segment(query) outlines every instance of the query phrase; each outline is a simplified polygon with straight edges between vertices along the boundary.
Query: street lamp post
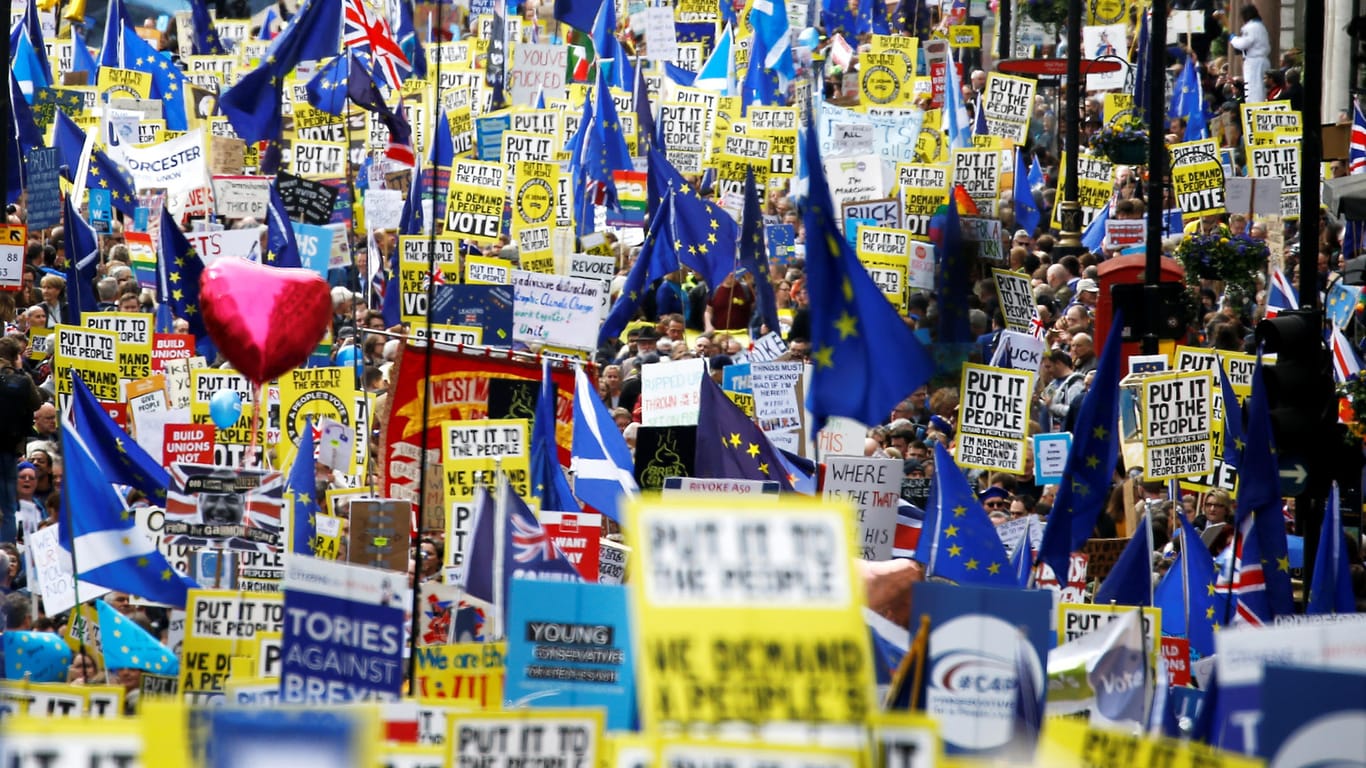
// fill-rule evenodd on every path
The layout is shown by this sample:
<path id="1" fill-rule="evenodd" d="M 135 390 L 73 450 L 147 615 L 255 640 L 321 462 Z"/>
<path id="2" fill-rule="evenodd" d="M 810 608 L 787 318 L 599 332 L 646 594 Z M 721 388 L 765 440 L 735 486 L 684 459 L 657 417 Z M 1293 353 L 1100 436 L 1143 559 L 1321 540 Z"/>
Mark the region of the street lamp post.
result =
<path id="1" fill-rule="evenodd" d="M 1079 202 L 1078 170 L 1080 131 L 1080 102 L 1082 43 L 1082 0 L 1073 0 L 1068 3 L 1067 30 L 1067 59 L 1065 92 L 1064 143 L 1066 154 L 1065 182 L 1062 192 L 1062 199 L 1058 204 L 1058 216 L 1060 227 L 1060 236 L 1056 251 L 1059 255 L 1079 254 L 1084 250 L 1081 242 L 1082 226 L 1082 212 Z"/>
<path id="2" fill-rule="evenodd" d="M 1167 13 L 1167 0 L 1153 0 L 1149 31 L 1149 51 L 1139 53 L 1149 57 L 1147 87 L 1149 144 L 1148 149 L 1148 176 L 1144 281 L 1144 311 L 1142 345 L 1143 355 L 1159 354 L 1159 331 L 1162 316 L 1161 283 L 1161 265 L 1166 182 L 1169 160 L 1165 143 L 1165 92 Z"/>

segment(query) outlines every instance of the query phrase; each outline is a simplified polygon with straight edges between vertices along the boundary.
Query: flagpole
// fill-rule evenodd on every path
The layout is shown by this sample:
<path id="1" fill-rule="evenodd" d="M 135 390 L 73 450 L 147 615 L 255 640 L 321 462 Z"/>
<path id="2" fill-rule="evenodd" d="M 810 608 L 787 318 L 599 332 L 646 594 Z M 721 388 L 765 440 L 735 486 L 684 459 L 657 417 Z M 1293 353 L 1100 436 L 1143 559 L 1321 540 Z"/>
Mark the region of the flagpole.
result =
<path id="1" fill-rule="evenodd" d="M 494 598 L 493 617 L 495 621 L 493 633 L 489 636 L 489 640 L 501 640 L 504 635 L 504 616 L 506 596 L 504 588 L 505 566 L 504 560 L 506 545 L 506 527 L 508 511 L 505 494 L 513 492 L 503 471 L 501 458 L 495 458 L 495 470 L 497 498 L 495 504 L 493 575 L 492 591 Z"/>
<path id="2" fill-rule="evenodd" d="M 74 519 L 74 511 L 72 507 L 74 500 L 70 494 L 62 494 L 61 503 L 66 512 L 65 521 L 59 524 L 59 538 L 64 534 L 67 538 L 72 564 L 72 585 L 75 615 L 81 617 L 79 592 L 80 572 L 77 560 L 77 555 L 71 523 Z M 76 435 L 73 412 L 74 402 L 73 398 L 68 398 L 62 420 L 72 428 L 71 434 Z M 84 640 L 84 632 L 77 637 L 79 654 L 86 655 L 86 650 Z M 78 374 L 73 370 L 70 375 L 73 379 Z M 69 450 L 69 446 L 63 445 L 63 450 Z"/>
<path id="3" fill-rule="evenodd" d="M 432 277 L 435 267 L 436 227 L 436 194 L 433 188 L 432 196 L 431 221 L 423 221 L 429 228 L 429 240 L 427 256 L 427 273 L 425 327 L 426 345 L 423 349 L 423 383 L 421 398 L 421 414 L 418 498 L 416 504 L 418 512 L 416 522 L 417 534 L 421 533 L 423 511 L 428 489 L 429 441 L 431 406 L 430 388 L 425 384 L 433 377 L 433 355 L 435 348 L 431 338 L 432 324 L 430 310 L 434 300 L 434 287 Z M 421 609 L 418 577 L 415 571 L 414 585 L 411 593 L 410 616 L 410 653 L 408 662 L 409 696 L 417 696 L 417 644 L 420 634 Z M 431 109 L 433 125 L 431 136 L 433 142 L 438 134 L 441 113 L 440 82 L 442 66 L 442 46 L 429 22 L 429 32 L 437 41 L 432 82 L 434 102 Z M 444 4 L 437 3 L 434 22 L 437 31 L 444 27 Z M 439 182 L 439 169 L 433 164 L 433 187 Z M 420 212 L 422 200 L 417 201 Z"/>

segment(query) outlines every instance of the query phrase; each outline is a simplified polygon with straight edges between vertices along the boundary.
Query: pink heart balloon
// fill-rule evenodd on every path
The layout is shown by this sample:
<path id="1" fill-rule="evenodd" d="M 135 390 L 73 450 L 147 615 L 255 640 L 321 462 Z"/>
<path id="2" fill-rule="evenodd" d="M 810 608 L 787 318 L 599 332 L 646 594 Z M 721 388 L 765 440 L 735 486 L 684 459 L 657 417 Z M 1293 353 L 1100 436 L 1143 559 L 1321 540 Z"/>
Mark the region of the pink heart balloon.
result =
<path id="1" fill-rule="evenodd" d="M 237 369 L 259 386 L 304 363 L 323 338 L 332 320 L 329 285 L 317 274 L 307 270 L 270 267 L 233 257 L 224 257 L 216 261 L 201 274 L 200 299 L 206 327 L 219 352 Z"/>

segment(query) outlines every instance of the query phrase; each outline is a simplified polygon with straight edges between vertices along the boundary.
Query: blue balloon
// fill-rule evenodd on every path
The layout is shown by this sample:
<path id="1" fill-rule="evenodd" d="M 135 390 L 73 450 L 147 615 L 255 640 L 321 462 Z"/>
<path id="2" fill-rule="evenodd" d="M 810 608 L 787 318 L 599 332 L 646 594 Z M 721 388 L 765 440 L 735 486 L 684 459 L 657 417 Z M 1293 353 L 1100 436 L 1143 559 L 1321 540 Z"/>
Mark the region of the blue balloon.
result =
<path id="1" fill-rule="evenodd" d="M 210 400 L 210 412 L 211 420 L 218 429 L 227 429 L 236 424 L 242 413 L 243 405 L 240 393 L 232 390 L 220 390 L 213 395 Z"/>
<path id="2" fill-rule="evenodd" d="M 363 355 L 359 347 L 354 345 L 350 345 L 341 349 L 336 353 L 335 364 L 342 367 L 351 366 L 358 372 L 362 370 L 364 363 Z"/>

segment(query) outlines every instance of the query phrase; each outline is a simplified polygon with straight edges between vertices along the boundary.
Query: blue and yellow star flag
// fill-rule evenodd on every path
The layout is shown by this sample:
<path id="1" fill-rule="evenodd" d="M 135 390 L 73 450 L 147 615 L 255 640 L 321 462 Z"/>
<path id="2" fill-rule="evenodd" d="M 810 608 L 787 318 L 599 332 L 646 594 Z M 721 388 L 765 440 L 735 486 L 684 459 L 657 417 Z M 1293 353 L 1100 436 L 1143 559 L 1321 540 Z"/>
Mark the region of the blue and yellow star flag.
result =
<path id="1" fill-rule="evenodd" d="M 1309 598 L 1306 613 L 1313 615 L 1342 613 L 1349 614 L 1356 611 L 1347 545 L 1342 522 L 1340 490 L 1334 481 L 1325 506 L 1325 513 L 1320 533 L 1319 546 L 1313 569 Z"/>
<path id="2" fill-rule="evenodd" d="M 542 510 L 569 512 L 581 511 L 558 459 L 557 429 L 557 392 L 551 373 L 551 362 L 547 358 L 543 363 L 542 376 L 532 428 L 530 465 L 533 495 L 540 500 Z"/>
<path id="3" fill-rule="evenodd" d="M 1133 95 L 1133 116 L 1144 124 L 1148 123 L 1148 85 L 1151 74 L 1147 55 L 1141 55 L 1137 57 Z M 1136 51 L 1149 51 L 1149 13 L 1139 10 L 1140 22 Z"/>
<path id="4" fill-rule="evenodd" d="M 50 87 L 52 83 L 45 58 L 37 53 L 33 42 L 25 25 L 21 23 L 15 26 L 10 36 L 11 63 L 11 75 L 19 86 L 24 100 L 31 105 L 35 93 L 38 89 Z"/>
<path id="5" fill-rule="evenodd" d="M 1106 339 L 1091 388 L 1085 395 L 1075 427 L 1073 444 L 1065 463 L 1064 480 L 1060 485 L 1043 534 L 1038 560 L 1049 565 L 1055 574 L 1067 574 L 1071 552 L 1082 549 L 1093 531 L 1097 518 L 1108 500 L 1112 477 L 1118 458 L 1119 447 L 1117 431 L 1123 319 L 1118 313 Z"/>
<path id="6" fill-rule="evenodd" d="M 763 39 L 757 32 L 751 36 L 750 57 L 744 79 L 741 85 L 741 103 L 742 115 L 746 115 L 750 106 L 764 106 L 780 104 L 782 100 L 778 92 L 778 74 L 766 68 L 764 64 L 768 53 Z"/>
<path id="7" fill-rule="evenodd" d="M 938 318 L 935 338 L 938 343 L 957 344 L 973 343 L 975 338 L 971 328 L 967 300 L 972 292 L 969 257 L 963 248 L 960 214 L 957 202 L 959 186 L 949 193 L 947 202 L 938 209 L 931 219 L 931 238 L 935 246 L 935 300 L 938 307 Z"/>
<path id="8" fill-rule="evenodd" d="M 96 146 L 91 152 L 85 183 L 87 188 L 109 189 L 112 207 L 128 216 L 133 216 L 136 206 L 135 184 L 130 173 Z M 86 134 L 59 107 L 56 111 L 53 127 L 53 146 L 57 149 L 59 167 L 65 166 L 64 178 L 74 182 L 86 140 Z"/>
<path id="9" fill-rule="evenodd" d="M 176 654 L 159 642 L 138 624 L 125 616 L 104 600 L 97 600 L 102 654 L 108 670 L 135 669 L 158 675 L 176 675 L 179 671 L 179 663 Z"/>
<path id="10" fill-rule="evenodd" d="M 204 266 L 199 256 L 190 246 L 183 233 L 167 209 L 163 207 L 159 233 L 157 268 L 158 273 L 157 302 L 169 305 L 174 316 L 187 320 L 191 333 L 195 336 L 201 347 L 209 342 L 208 334 L 199 305 L 200 281 Z"/>
<path id="11" fill-rule="evenodd" d="M 621 292 L 600 329 L 598 347 L 610 339 L 618 337 L 635 314 L 648 287 L 656 281 L 679 269 L 680 263 L 666 225 L 673 217 L 673 194 L 667 194 L 663 204 L 657 211 L 638 254 L 628 273 Z"/>
<path id="12" fill-rule="evenodd" d="M 209 55 L 225 55 L 229 52 L 222 45 L 207 9 L 207 0 L 190 0 L 192 18 L 193 34 L 191 39 L 193 54 L 198 56 Z"/>
<path id="13" fill-rule="evenodd" d="M 305 0 L 289 23 L 272 44 L 262 62 L 221 95 L 218 105 L 239 136 L 249 144 L 278 139 L 282 128 L 283 79 L 303 61 L 322 61 L 335 56 L 339 50 L 342 21 L 341 4 L 330 0 Z"/>
<path id="14" fill-rule="evenodd" d="M 1042 217 L 1034 199 L 1031 186 L 1030 173 L 1025 161 L 1025 151 L 1021 148 L 1016 148 L 1016 167 L 1014 175 L 1014 208 L 1016 220 L 1018 227 L 1026 230 L 1032 238 L 1036 233 Z"/>
<path id="15" fill-rule="evenodd" d="M 267 214 L 267 250 L 261 262 L 268 265 L 285 268 L 301 268 L 302 265 L 294 230 L 278 190 L 277 181 L 271 180 Z"/>
<path id="16" fill-rule="evenodd" d="M 553 7 L 554 19 L 584 32 L 591 31 L 602 4 L 601 0 L 554 0 Z"/>
<path id="17" fill-rule="evenodd" d="M 1214 635 L 1223 618 L 1227 595 L 1216 588 L 1215 565 L 1199 534 L 1179 509 L 1177 513 L 1180 524 L 1181 547 L 1176 561 L 1168 571 L 1154 591 L 1154 605 L 1162 610 L 1162 635 L 1188 638 L 1193 658 L 1207 657 L 1215 652 Z"/>
<path id="18" fill-rule="evenodd" d="M 963 584 L 1004 587 L 1019 587 L 1016 576 L 1009 566 L 1009 559 L 1002 543 L 985 511 L 978 502 L 964 475 L 942 442 L 935 445 L 935 496 L 926 514 L 926 520 L 914 559 L 925 564 L 927 577 L 937 576 Z"/>
<path id="19" fill-rule="evenodd" d="M 738 479 L 779 482 L 782 490 L 791 491 L 792 487 L 779 452 L 754 422 L 749 419 L 722 391 L 712 378 L 704 373 L 701 382 L 694 474 L 697 478 Z"/>
<path id="20" fill-rule="evenodd" d="M 775 297 L 769 274 L 767 252 L 764 242 L 764 229 L 761 203 L 752 168 L 747 169 L 744 206 L 742 211 L 741 232 L 739 244 L 739 266 L 755 275 L 757 309 L 768 332 L 781 332 Z"/>
<path id="21" fill-rule="evenodd" d="M 1340 328 L 1347 329 L 1352 321 L 1355 309 L 1363 291 L 1362 286 L 1347 286 L 1340 281 L 1335 283 L 1329 290 L 1326 299 L 1325 311 L 1328 318 L 1331 322 Z"/>
<path id="22" fill-rule="evenodd" d="M 600 83 L 605 79 L 611 86 L 623 90 L 629 90 L 635 77 L 633 68 L 616 35 L 618 26 L 615 2 L 603 2 L 597 13 L 592 29 L 592 36 L 597 62 L 597 69 Z"/>
<path id="23" fill-rule="evenodd" d="M 71 421 L 85 438 L 87 448 L 110 482 L 135 488 L 155 501 L 164 502 L 170 478 L 160 462 L 149 454 L 109 416 L 78 373 L 72 371 L 73 391 L 71 398 Z"/>
<path id="24" fill-rule="evenodd" d="M 935 368 L 933 359 L 855 257 L 836 225 L 836 214 L 820 155 L 820 143 L 813 124 L 807 126 L 806 161 L 811 173 L 809 203 L 805 216 L 808 282 L 810 296 L 813 370 L 807 404 L 813 416 L 811 430 L 812 436 L 833 416 L 845 416 L 866 424 L 880 424 L 900 400 L 929 380 Z"/>
<path id="25" fill-rule="evenodd" d="M 71 197 L 67 196 L 64 200 L 65 219 L 64 246 L 69 263 L 66 274 L 67 316 L 62 318 L 63 323 L 80 326 L 82 313 L 97 311 L 98 307 L 94 289 L 100 257 L 98 240 L 92 228 L 77 211 Z"/>
<path id="26" fill-rule="evenodd" d="M 163 113 L 168 130 L 181 131 L 188 129 L 188 121 L 185 99 L 188 87 L 188 80 L 167 54 L 158 51 L 136 33 L 129 21 L 124 4 L 121 0 L 110 2 L 100 62 L 102 67 L 115 67 L 148 73 L 152 79 L 151 98 L 165 103 Z"/>
<path id="27" fill-rule="evenodd" d="M 711 290 L 715 290 L 737 268 L 737 250 L 738 228 L 731 215 L 714 203 L 701 197 L 694 186 L 684 181 L 674 185 L 670 194 L 674 197 L 672 211 L 667 222 L 669 236 L 680 262 L 703 276 Z"/>
<path id="28" fill-rule="evenodd" d="M 1241 465 L 1242 452 L 1245 444 L 1242 406 L 1222 365 L 1216 365 L 1219 371 L 1223 417 L 1223 461 L 1227 464 L 1237 467 Z"/>
<path id="29" fill-rule="evenodd" d="M 1173 90 L 1167 114 L 1188 118 L 1195 112 L 1204 109 L 1199 103 L 1200 94 L 1199 77 L 1196 68 L 1194 56 L 1188 56 Z"/>
<path id="30" fill-rule="evenodd" d="M 1245 409 L 1245 445 L 1238 470 L 1236 523 L 1242 532 L 1255 539 L 1253 553 L 1248 550 L 1248 542 L 1244 541 L 1238 557 L 1247 570 L 1260 566 L 1261 574 L 1256 587 L 1259 592 L 1264 584 L 1268 619 L 1293 613 L 1293 592 L 1290 576 L 1288 545 L 1286 538 L 1279 475 L 1279 464 L 1275 449 L 1260 353 L 1253 374 L 1252 387 Z"/>
<path id="31" fill-rule="evenodd" d="M 3 677 L 10 680 L 27 680 L 34 683 L 66 683 L 67 672 L 72 660 L 72 651 L 57 633 L 51 632 L 9 630 L 0 635 L 3 639 L 3 658 L 4 662 Z"/>
<path id="32" fill-rule="evenodd" d="M 321 511 L 317 499 L 315 444 L 312 417 L 308 415 L 286 482 L 285 490 L 293 500 L 291 524 L 292 536 L 292 550 L 293 554 L 315 555 L 315 542 L 317 534 L 317 516 Z"/>
<path id="33" fill-rule="evenodd" d="M 176 607 L 186 606 L 188 589 L 199 588 L 194 582 L 179 575 L 143 531 L 138 528 L 133 513 L 116 491 L 82 435 L 88 433 L 83 426 L 79 432 L 68 423 L 63 423 L 61 440 L 67 472 L 60 513 L 61 543 L 72 551 L 78 578 L 95 585 L 136 595 L 147 600 Z"/>
<path id="34" fill-rule="evenodd" d="M 591 202 L 605 205 L 611 209 L 619 208 L 613 172 L 620 170 L 633 170 L 633 164 L 610 90 L 600 67 L 595 88 L 593 115 L 584 134 L 579 165 L 582 176 L 581 183 L 593 193 Z M 588 208 L 589 196 L 585 195 L 584 207 L 576 211 L 582 234 L 584 225 L 592 226 L 591 208 Z"/>
<path id="35" fill-rule="evenodd" d="M 1117 561 L 1097 590 L 1094 600 L 1095 604 L 1113 604 L 1129 606 L 1151 606 L 1153 602 L 1152 583 L 1152 556 L 1151 524 L 1148 515 L 1144 514 L 1139 523 L 1136 532 L 1129 540 Z"/>

